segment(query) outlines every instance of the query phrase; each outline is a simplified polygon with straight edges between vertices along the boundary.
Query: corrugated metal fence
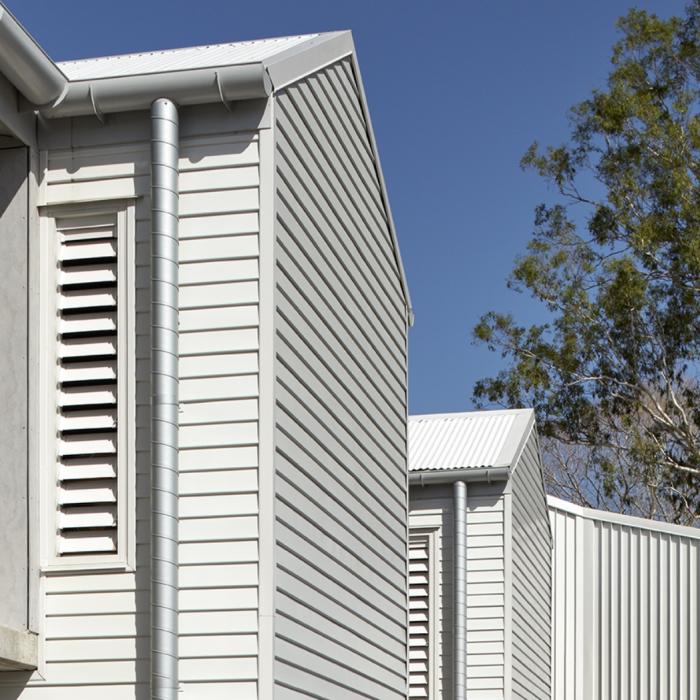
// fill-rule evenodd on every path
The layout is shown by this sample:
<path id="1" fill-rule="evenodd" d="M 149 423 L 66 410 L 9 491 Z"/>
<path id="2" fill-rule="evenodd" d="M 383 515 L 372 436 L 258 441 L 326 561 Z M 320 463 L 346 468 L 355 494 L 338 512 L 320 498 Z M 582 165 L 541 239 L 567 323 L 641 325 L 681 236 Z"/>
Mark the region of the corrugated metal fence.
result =
<path id="1" fill-rule="evenodd" d="M 582 508 L 551 497 L 549 503 L 554 539 L 553 592 L 553 697 L 557 700 L 697 700 L 699 691 L 700 646 L 698 616 L 700 530 Z"/>

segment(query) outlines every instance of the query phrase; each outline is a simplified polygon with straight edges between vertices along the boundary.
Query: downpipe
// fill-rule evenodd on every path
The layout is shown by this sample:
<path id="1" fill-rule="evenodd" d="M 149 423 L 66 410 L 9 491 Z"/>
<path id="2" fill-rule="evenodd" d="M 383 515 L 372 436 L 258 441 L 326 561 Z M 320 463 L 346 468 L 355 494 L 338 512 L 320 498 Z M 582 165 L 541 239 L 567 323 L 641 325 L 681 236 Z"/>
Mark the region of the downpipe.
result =
<path id="1" fill-rule="evenodd" d="M 453 574 L 454 606 L 453 627 L 454 663 L 453 677 L 454 689 L 454 700 L 466 700 L 467 694 L 467 484 L 463 481 L 456 481 L 453 486 L 454 510 L 454 569 Z"/>
<path id="2" fill-rule="evenodd" d="M 151 295 L 151 516 L 151 700 L 176 700 L 178 691 L 178 381 L 178 148 L 179 135 L 177 107 L 170 99 L 158 98 L 151 105 Z"/>

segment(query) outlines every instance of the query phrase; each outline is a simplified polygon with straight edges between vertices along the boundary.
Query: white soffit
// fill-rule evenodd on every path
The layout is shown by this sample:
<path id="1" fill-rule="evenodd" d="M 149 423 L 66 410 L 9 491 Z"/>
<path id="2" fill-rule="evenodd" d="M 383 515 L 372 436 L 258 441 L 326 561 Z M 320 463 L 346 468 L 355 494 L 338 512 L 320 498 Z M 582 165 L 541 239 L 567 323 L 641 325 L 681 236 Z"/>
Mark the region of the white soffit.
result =
<path id="1" fill-rule="evenodd" d="M 70 81 L 91 80 L 174 71 L 258 63 L 289 49 L 297 47 L 318 37 L 319 33 L 304 35 L 195 47 L 130 54 L 61 62 L 57 64 Z"/>
<path id="2" fill-rule="evenodd" d="M 535 416 L 531 408 L 499 411 L 481 411 L 410 416 L 408 423 L 408 471 L 441 470 L 498 467 L 514 467 L 518 451 L 530 429 Z"/>

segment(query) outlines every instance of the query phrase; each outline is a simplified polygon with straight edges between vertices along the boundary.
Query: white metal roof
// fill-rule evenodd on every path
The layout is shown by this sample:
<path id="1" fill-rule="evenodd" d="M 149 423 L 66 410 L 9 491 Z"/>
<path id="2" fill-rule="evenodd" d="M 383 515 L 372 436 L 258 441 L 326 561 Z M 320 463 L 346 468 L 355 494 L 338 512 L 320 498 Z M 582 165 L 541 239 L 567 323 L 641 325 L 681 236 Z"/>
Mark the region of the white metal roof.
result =
<path id="1" fill-rule="evenodd" d="M 408 471 L 440 470 L 515 466 L 518 450 L 527 436 L 534 420 L 534 413 L 531 408 L 499 411 L 481 411 L 410 416 L 408 423 Z"/>
<path id="2" fill-rule="evenodd" d="M 61 62 L 57 64 L 70 81 L 90 80 L 173 71 L 257 63 L 317 38 L 319 34 L 303 35 L 203 46 L 120 55 Z"/>

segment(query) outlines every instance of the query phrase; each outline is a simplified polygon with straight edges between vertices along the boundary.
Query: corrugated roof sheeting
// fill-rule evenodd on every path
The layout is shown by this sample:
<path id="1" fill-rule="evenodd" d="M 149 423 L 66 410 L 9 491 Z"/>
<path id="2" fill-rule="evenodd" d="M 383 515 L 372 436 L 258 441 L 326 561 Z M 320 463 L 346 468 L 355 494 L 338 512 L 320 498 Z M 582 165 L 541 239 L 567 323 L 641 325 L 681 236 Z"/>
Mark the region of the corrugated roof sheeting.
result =
<path id="1" fill-rule="evenodd" d="M 204 46 L 96 58 L 58 63 L 59 67 L 71 81 L 99 79 L 135 75 L 213 67 L 258 63 L 286 50 L 318 37 L 318 34 L 304 35 Z"/>
<path id="2" fill-rule="evenodd" d="M 408 430 L 409 457 L 408 462 L 410 471 L 458 469 L 511 466 L 515 458 L 515 446 L 520 444 L 532 413 L 530 409 L 505 411 L 480 411 L 465 413 L 426 415 L 409 417 Z M 520 417 L 528 419 L 523 422 Z M 510 445 L 513 449 L 507 450 Z"/>

